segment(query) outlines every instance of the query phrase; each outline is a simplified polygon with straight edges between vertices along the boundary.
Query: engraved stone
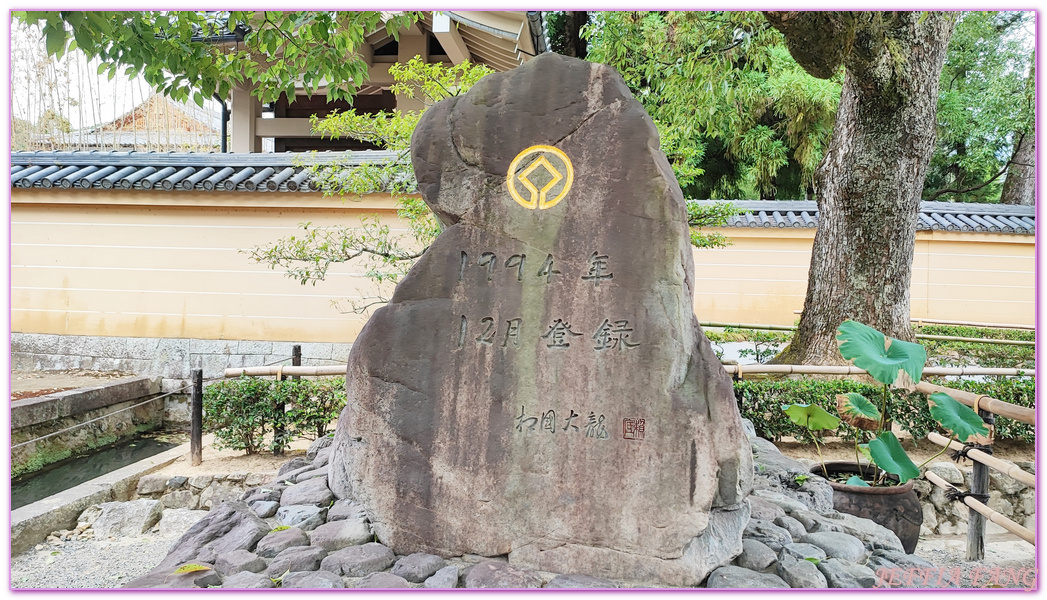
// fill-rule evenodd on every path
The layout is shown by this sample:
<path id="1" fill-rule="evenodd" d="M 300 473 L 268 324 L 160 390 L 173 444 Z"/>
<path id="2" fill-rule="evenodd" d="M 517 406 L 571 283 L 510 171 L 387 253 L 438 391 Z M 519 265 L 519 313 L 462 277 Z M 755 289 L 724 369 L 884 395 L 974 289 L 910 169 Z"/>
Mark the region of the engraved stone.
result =
<path id="1" fill-rule="evenodd" d="M 510 565 L 544 571 L 674 585 L 695 585 L 740 552 L 752 474 L 751 456 L 730 383 L 693 313 L 694 269 L 685 202 L 659 144 L 656 128 L 618 74 L 607 67 L 545 53 L 515 70 L 486 77 L 465 95 L 440 102 L 426 112 L 413 137 L 412 154 L 420 192 L 445 229 L 398 286 L 390 303 L 376 311 L 359 335 L 348 359 L 346 409 L 341 413 L 330 459 L 329 486 L 337 497 L 363 505 L 379 540 L 401 555 L 423 552 L 446 557 L 508 555 Z"/>

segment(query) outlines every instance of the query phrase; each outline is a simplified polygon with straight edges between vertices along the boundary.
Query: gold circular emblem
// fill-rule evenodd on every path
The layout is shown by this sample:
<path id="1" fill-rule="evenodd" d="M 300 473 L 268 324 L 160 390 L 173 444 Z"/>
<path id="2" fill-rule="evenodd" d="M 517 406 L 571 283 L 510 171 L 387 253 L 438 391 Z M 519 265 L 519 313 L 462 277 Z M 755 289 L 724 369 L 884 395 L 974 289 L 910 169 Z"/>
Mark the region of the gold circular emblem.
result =
<path id="1" fill-rule="evenodd" d="M 522 206 L 529 209 L 548 209 L 560 202 L 567 194 L 573 182 L 573 167 L 567 155 L 557 148 L 546 145 L 535 145 L 520 152 L 512 162 L 507 172 L 507 187 L 514 200 Z"/>

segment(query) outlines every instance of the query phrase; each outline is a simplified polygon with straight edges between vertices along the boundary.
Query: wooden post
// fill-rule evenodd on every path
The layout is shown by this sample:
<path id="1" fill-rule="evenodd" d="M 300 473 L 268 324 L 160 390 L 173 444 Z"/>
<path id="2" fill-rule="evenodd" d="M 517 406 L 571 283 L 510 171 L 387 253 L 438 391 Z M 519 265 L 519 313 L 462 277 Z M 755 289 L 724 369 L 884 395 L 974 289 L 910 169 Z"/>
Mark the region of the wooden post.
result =
<path id="1" fill-rule="evenodd" d="M 986 520 L 983 515 L 975 511 L 969 511 L 966 556 L 968 561 L 981 561 L 984 557 Z M 983 495 L 987 497 L 989 493 L 989 467 L 977 461 L 973 461 L 973 468 L 970 493 Z M 988 417 L 992 414 L 979 407 L 978 414 L 983 418 Z M 991 455 L 991 448 L 987 448 L 984 452 Z"/>
<path id="2" fill-rule="evenodd" d="M 191 371 L 192 383 L 192 390 L 190 403 L 191 417 L 191 425 L 190 456 L 192 466 L 199 466 L 202 462 L 202 419 L 203 409 L 202 405 L 203 387 L 203 373 L 202 369 L 195 369 Z"/>

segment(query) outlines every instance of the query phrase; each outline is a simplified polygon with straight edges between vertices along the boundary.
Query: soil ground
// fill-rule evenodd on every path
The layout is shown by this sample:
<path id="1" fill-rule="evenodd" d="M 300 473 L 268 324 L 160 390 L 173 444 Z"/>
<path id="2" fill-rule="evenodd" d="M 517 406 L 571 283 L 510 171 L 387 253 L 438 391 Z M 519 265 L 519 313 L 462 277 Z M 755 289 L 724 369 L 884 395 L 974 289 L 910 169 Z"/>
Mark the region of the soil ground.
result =
<path id="1" fill-rule="evenodd" d="M 129 373 L 75 370 L 63 371 L 17 371 L 13 370 L 10 379 L 12 400 L 30 398 L 71 389 L 90 387 L 123 379 L 136 377 Z"/>

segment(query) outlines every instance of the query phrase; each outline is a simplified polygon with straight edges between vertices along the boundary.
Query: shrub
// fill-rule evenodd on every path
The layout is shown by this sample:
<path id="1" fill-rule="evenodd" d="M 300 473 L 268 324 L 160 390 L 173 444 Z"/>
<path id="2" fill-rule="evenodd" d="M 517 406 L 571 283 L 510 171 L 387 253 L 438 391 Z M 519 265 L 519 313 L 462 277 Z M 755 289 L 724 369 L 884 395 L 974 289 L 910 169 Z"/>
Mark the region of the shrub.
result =
<path id="1" fill-rule="evenodd" d="M 879 387 L 848 380 L 768 380 L 738 381 L 734 383 L 735 394 L 742 417 L 751 420 L 759 436 L 776 441 L 787 435 L 805 441 L 810 437 L 805 429 L 791 422 L 780 406 L 797 403 L 817 405 L 831 412 L 836 412 L 836 395 L 854 391 L 870 397 L 883 393 Z M 956 389 L 985 395 L 1021 406 L 1033 407 L 1035 400 L 1035 380 L 1031 378 L 1000 378 L 983 381 L 928 381 Z M 921 393 L 892 390 L 892 420 L 920 441 L 931 431 L 939 430 Z M 996 438 L 1001 439 L 1013 439 L 1032 443 L 1035 439 L 1034 426 L 996 416 Z M 845 423 L 841 423 L 836 434 L 848 441 L 854 440 L 855 429 Z M 911 394 L 919 398 L 904 397 Z"/>
<path id="2" fill-rule="evenodd" d="M 345 402 L 344 378 L 283 380 L 242 377 L 212 384 L 204 389 L 204 430 L 217 436 L 216 447 L 241 450 L 251 455 L 265 448 L 278 452 L 286 448 L 294 439 L 319 437 L 325 434 L 327 426 L 336 419 Z"/>

